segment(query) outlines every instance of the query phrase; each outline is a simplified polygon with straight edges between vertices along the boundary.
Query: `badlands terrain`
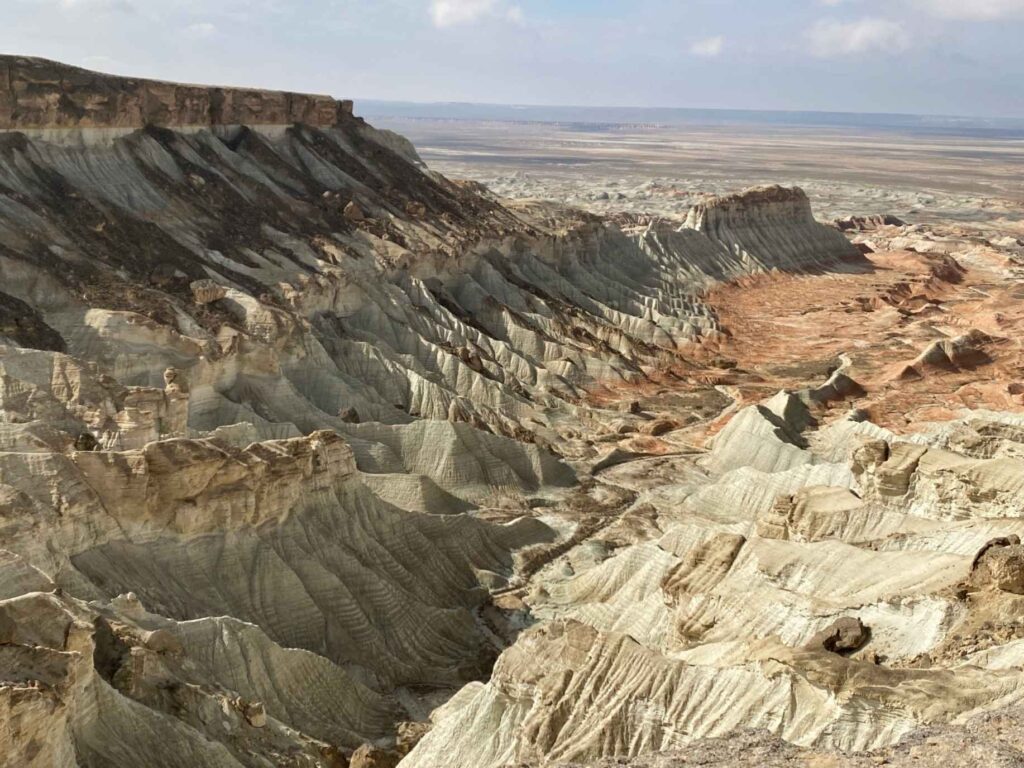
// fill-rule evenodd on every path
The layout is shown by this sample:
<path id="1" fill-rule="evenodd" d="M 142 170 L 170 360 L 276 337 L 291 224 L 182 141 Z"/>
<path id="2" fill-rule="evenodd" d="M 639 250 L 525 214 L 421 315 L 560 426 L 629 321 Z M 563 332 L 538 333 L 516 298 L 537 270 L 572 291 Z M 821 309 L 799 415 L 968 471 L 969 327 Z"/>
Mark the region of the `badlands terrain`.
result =
<path id="1" fill-rule="evenodd" d="M 424 105 L 418 109 L 424 117 L 411 117 L 396 104 L 371 101 L 364 110 L 375 125 L 398 131 L 412 140 L 428 166 L 453 177 L 470 177 L 484 182 L 492 191 L 507 197 L 552 197 L 606 216 L 624 211 L 678 218 L 707 197 L 734 192 L 745 187 L 775 184 L 800 187 L 811 197 L 816 215 L 825 221 L 850 215 L 891 214 L 919 223 L 982 222 L 1020 214 L 1017 203 L 1024 198 L 1024 122 L 909 119 L 901 116 L 754 113 L 648 110 L 626 110 L 619 123 L 596 122 L 601 112 L 592 108 L 570 116 L 540 108 L 526 109 L 523 121 L 513 121 L 497 108 L 480 108 L 478 119 L 442 119 L 438 116 L 455 111 L 455 105 Z"/>
<path id="2" fill-rule="evenodd" d="M 42 60 L 0 56 L 0 761 L 5 766 L 536 768 L 543 766 L 1024 766 L 1024 367 L 1024 222 L 1017 145 L 950 151 L 856 144 L 865 164 L 829 173 L 823 144 L 693 135 L 693 151 L 712 155 L 731 140 L 747 170 L 650 173 L 651 160 L 605 149 L 586 173 L 542 163 L 423 160 L 408 140 L 357 118 L 358 105 L 321 96 L 183 85 L 106 76 Z M 886 151 L 916 158 L 898 180 Z"/>

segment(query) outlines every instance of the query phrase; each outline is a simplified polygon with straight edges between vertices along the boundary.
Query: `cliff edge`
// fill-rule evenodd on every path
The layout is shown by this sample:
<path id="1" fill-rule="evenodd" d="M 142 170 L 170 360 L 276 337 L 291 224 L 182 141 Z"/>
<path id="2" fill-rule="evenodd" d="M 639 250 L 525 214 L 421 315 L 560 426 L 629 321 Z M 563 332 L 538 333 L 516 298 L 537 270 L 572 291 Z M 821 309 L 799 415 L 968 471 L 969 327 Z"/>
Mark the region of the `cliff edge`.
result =
<path id="1" fill-rule="evenodd" d="M 353 111 L 353 102 L 326 96 L 267 90 L 182 84 L 104 74 L 39 58 L 0 55 L 0 130 L 71 128 L 139 128 L 149 125 L 177 127 L 247 125 L 286 125 L 301 123 L 318 127 L 331 127 Z"/>

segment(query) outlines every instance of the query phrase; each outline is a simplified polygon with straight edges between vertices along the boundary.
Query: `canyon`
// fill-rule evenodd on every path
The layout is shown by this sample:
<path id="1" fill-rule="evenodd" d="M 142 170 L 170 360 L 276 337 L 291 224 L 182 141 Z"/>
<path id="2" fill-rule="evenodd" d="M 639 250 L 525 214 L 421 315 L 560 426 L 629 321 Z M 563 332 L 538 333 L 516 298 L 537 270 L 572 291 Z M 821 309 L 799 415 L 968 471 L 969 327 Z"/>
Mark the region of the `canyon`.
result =
<path id="1" fill-rule="evenodd" d="M 835 198 L 822 221 L 814 192 L 772 184 L 696 197 L 681 210 L 597 197 L 565 204 L 553 186 L 492 190 L 478 180 L 442 176 L 402 135 L 369 125 L 348 100 L 281 92 L 184 85 L 103 75 L 44 60 L 0 55 L 0 436 L 0 760 L 8 766 L 535 768 L 542 766 L 1022 765 L 1024 692 L 1024 381 L 1023 376 L 1024 204 L 1007 192 L 978 217 L 863 210 Z"/>

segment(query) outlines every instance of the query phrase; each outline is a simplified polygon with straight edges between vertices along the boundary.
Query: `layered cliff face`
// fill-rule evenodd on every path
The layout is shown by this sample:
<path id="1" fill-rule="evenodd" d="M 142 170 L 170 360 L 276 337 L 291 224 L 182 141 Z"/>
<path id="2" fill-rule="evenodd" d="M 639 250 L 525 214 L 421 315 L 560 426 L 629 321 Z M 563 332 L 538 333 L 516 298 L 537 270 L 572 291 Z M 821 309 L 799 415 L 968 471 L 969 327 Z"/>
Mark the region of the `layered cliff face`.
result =
<path id="1" fill-rule="evenodd" d="M 820 225 L 814 218 L 809 199 L 801 189 L 772 186 L 751 189 L 743 193 L 721 197 L 692 207 L 686 219 L 685 227 L 699 231 L 716 244 L 730 251 L 748 269 L 811 269 L 820 264 L 822 253 L 855 261 L 857 250 L 837 231 Z"/>
<path id="2" fill-rule="evenodd" d="M 800 190 L 761 188 L 698 206 L 685 221 L 605 220 L 551 203 L 502 201 L 472 182 L 453 182 L 427 170 L 402 138 L 371 128 L 344 103 L 321 97 L 152 83 L 7 57 L 0 101 L 0 744 L 20 765 L 259 766 L 506 766 L 653 754 L 750 726 L 826 750 L 881 748 L 919 727 L 1021 698 L 1013 593 L 1021 431 L 1016 417 L 989 413 L 906 438 L 844 410 L 906 381 L 878 371 L 871 341 L 848 356 L 818 339 L 802 357 L 766 363 L 741 345 L 740 302 L 721 297 L 776 278 L 798 317 L 816 279 L 879 308 L 879 327 L 926 322 L 913 297 L 944 297 L 968 278 L 951 264 L 885 265 L 868 260 L 836 230 L 816 223 Z M 977 402 L 969 377 L 1006 359 L 996 334 L 985 335 L 986 358 L 923 374 L 918 397 L 931 397 L 951 380 Z M 751 347 L 777 343 L 798 320 L 752 330 Z M 932 344 L 936 329 L 914 325 Z"/>
<path id="3" fill-rule="evenodd" d="M 148 125 L 186 127 L 257 125 L 289 125 L 300 123 L 323 127 L 333 126 L 352 113 L 352 103 L 323 96 L 251 89 L 207 87 L 111 76 L 36 58 L 2 56 L 0 60 L 0 129 L 118 128 L 137 129 Z"/>

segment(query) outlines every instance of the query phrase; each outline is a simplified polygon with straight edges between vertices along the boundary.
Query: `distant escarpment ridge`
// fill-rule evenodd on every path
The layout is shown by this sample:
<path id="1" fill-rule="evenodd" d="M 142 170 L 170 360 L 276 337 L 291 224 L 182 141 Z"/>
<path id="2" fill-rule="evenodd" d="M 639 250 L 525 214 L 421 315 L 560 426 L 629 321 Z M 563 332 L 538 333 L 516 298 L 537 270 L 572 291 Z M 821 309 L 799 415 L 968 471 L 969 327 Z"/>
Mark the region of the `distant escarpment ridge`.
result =
<path id="1" fill-rule="evenodd" d="M 149 125 L 176 127 L 250 125 L 285 125 L 301 123 L 318 127 L 331 127 L 353 112 L 353 102 L 326 96 L 267 90 L 182 84 L 104 74 L 39 58 L 0 55 L 0 130 L 18 130 L 76 128 L 139 128 Z"/>

